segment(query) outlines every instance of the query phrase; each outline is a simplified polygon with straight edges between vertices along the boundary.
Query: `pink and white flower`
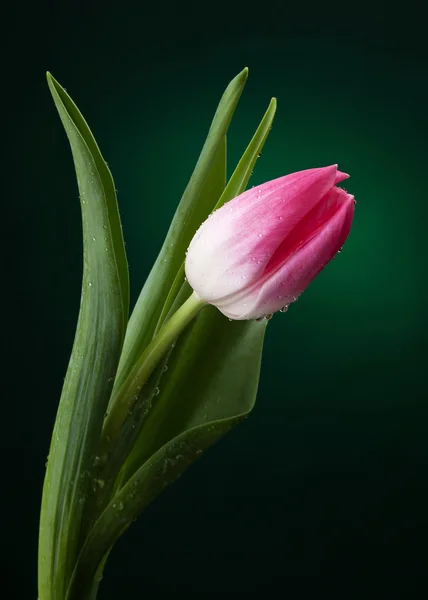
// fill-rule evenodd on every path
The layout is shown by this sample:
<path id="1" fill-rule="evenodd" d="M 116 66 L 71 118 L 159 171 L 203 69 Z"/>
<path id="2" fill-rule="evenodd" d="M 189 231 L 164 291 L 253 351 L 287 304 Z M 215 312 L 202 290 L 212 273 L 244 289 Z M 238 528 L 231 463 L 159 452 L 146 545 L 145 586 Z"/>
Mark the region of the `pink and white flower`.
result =
<path id="1" fill-rule="evenodd" d="M 186 277 L 197 295 L 202 299 L 215 306 L 230 319 L 239 320 L 258 318 L 285 308 L 297 298 L 341 248 L 350 232 L 354 211 L 354 197 L 335 185 L 349 176 L 337 170 L 337 164 L 331 166 L 300 171 L 268 182 L 244 192 L 214 212 L 201 226 L 190 243 L 185 264 Z"/>

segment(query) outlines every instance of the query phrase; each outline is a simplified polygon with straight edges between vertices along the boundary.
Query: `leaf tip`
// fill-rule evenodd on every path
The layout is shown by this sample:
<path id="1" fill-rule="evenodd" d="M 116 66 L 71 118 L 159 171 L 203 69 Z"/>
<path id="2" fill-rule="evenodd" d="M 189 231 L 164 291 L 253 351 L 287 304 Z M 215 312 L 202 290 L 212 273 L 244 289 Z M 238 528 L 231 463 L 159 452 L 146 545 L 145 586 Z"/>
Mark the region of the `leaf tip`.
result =
<path id="1" fill-rule="evenodd" d="M 234 79 L 233 81 L 235 82 L 239 82 L 239 84 L 243 85 L 245 84 L 248 77 L 248 73 L 249 71 L 248 67 L 245 67 L 242 71 L 238 73 L 238 74 Z"/>
<path id="2" fill-rule="evenodd" d="M 48 70 L 46 73 L 46 78 L 48 86 L 52 94 L 53 95 L 57 88 L 58 84 L 58 83 L 53 76 Z"/>

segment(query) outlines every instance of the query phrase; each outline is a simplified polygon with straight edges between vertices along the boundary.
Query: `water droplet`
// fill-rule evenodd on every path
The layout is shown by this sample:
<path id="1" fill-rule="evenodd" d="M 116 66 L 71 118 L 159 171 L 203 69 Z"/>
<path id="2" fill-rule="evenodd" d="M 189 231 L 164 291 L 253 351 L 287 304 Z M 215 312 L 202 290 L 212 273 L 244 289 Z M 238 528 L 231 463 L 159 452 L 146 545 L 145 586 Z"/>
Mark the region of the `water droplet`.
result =
<path id="1" fill-rule="evenodd" d="M 123 502 L 121 501 L 118 502 L 118 506 L 117 506 L 119 511 L 123 510 L 124 506 Z"/>
<path id="2" fill-rule="evenodd" d="M 168 369 L 168 365 L 165 365 L 163 369 L 163 372 L 166 372 Z"/>
<path id="3" fill-rule="evenodd" d="M 260 238 L 262 238 L 262 233 L 259 233 L 258 236 Z"/>
<path id="4" fill-rule="evenodd" d="M 287 312 L 288 308 L 288 305 L 286 305 L 284 306 L 280 309 L 281 314 L 282 313 L 283 313 Z"/>
<path id="5" fill-rule="evenodd" d="M 156 387 L 154 391 L 153 395 L 156 396 L 160 393 L 160 391 L 159 387 Z"/>
<path id="6" fill-rule="evenodd" d="M 92 239 L 95 243 L 96 239 L 95 236 L 94 238 L 93 236 Z"/>
<path id="7" fill-rule="evenodd" d="M 268 320 L 272 319 L 273 315 L 272 313 L 267 313 L 269 314 L 266 314 L 264 318 L 267 320 Z"/>
<path id="8" fill-rule="evenodd" d="M 228 319 L 230 323 L 231 322 L 234 320 L 230 318 Z"/>
<path id="9" fill-rule="evenodd" d="M 101 460 L 99 456 L 95 456 L 94 459 L 93 466 L 95 467 L 99 465 L 101 461 Z"/>
<path id="10" fill-rule="evenodd" d="M 94 492 L 97 492 L 98 488 L 103 488 L 105 484 L 104 480 L 100 479 L 94 479 L 93 483 L 92 488 Z"/>

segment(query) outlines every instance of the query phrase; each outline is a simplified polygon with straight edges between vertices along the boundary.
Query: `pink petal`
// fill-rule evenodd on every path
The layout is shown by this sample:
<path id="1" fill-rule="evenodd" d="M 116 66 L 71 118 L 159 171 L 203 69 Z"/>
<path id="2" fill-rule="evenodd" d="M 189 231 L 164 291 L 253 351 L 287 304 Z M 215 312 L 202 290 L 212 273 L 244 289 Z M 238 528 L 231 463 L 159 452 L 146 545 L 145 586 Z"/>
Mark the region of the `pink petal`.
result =
<path id="1" fill-rule="evenodd" d="M 325 204 L 315 208 L 311 217 L 302 229 L 302 233 L 309 232 L 310 225 L 316 223 L 319 219 L 319 226 L 300 248 L 291 249 L 287 259 L 282 263 L 278 262 L 252 289 L 247 291 L 247 295 L 237 294 L 216 305 L 228 317 L 239 320 L 257 318 L 263 315 L 275 312 L 294 301 L 325 266 L 342 246 L 350 231 L 354 209 L 354 202 L 353 197 L 340 188 L 332 188 L 320 205 Z M 320 223 L 323 215 L 324 222 Z"/>
<path id="2" fill-rule="evenodd" d="M 280 244 L 333 186 L 336 181 L 342 181 L 347 175 L 337 171 L 337 164 L 329 167 L 306 170 L 279 178 L 248 190 L 212 214 L 202 225 L 190 244 L 186 261 L 186 275 L 190 284 L 199 296 L 213 303 L 224 299 L 246 288 L 260 277 Z"/>

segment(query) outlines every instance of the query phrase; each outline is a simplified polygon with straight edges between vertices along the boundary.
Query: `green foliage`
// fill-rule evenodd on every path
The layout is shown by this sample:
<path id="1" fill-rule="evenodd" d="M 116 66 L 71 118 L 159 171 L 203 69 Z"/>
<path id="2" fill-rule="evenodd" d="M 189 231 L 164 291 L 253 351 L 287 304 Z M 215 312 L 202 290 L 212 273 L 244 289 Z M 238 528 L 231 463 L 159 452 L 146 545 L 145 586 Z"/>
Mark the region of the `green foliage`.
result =
<path id="1" fill-rule="evenodd" d="M 128 312 L 128 271 L 113 182 L 109 171 L 81 114 L 61 86 L 48 74 L 49 87 L 71 144 L 81 199 L 84 246 L 84 265 L 81 306 L 75 339 L 54 430 L 43 494 L 40 530 L 39 569 L 39 600 L 94 600 L 104 564 L 114 543 L 143 509 L 209 447 L 248 415 L 255 403 L 266 322 L 229 322 L 215 307 L 207 306 L 187 325 L 198 309 L 189 300 L 192 291 L 184 278 L 183 266 L 186 249 L 197 228 L 213 210 L 245 190 L 255 163 L 270 130 L 276 107 L 274 98 L 240 161 L 226 186 L 226 133 L 247 77 L 246 68 L 229 85 L 222 97 L 197 164 L 181 200 L 162 249 L 145 285 L 125 331 Z M 128 411 L 123 411 L 123 398 L 132 400 Z M 109 436 L 110 423 L 115 424 L 113 436 Z M 191 315 L 185 311 L 186 305 L 193 306 Z M 139 393 L 131 395 L 135 384 Z"/>

